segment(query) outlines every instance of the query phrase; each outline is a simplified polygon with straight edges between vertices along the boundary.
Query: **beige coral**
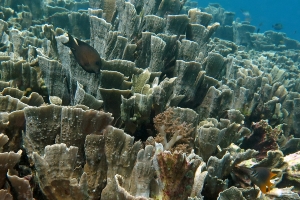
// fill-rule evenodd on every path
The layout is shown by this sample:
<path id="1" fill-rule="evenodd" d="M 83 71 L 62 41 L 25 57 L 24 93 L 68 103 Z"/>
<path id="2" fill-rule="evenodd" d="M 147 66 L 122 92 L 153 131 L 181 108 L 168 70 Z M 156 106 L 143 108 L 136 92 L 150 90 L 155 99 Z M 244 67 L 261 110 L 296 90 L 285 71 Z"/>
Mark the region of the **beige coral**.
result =
<path id="1" fill-rule="evenodd" d="M 7 191 L 9 190 L 5 190 L 1 189 L 0 192 L 0 200 L 13 200 L 13 199 L 12 195 Z"/>
<path id="2" fill-rule="evenodd" d="M 18 153 L 10 152 L 0 153 L 0 188 L 4 188 L 3 187 L 6 181 L 5 178 L 7 173 L 9 169 L 11 169 L 19 162 L 21 155 L 22 151 L 16 152 Z"/>
<path id="3" fill-rule="evenodd" d="M 5 136 L 2 132 L 0 135 L 0 154 L 2 152 L 2 148 L 9 140 L 9 139 L 6 134 Z"/>
<path id="4" fill-rule="evenodd" d="M 13 189 L 17 194 L 17 196 L 18 200 L 32 200 L 33 198 L 33 194 L 28 180 L 24 177 L 25 178 L 19 178 L 18 176 L 12 175 L 14 176 L 8 176 L 8 179 Z"/>
<path id="5" fill-rule="evenodd" d="M 81 177 L 76 177 L 74 170 L 76 166 L 76 162 L 78 147 L 70 146 L 69 148 L 64 144 L 56 144 L 45 147 L 45 155 L 41 156 L 35 152 L 33 154 L 33 161 L 35 165 L 37 177 L 41 189 L 47 198 L 50 199 L 64 200 L 81 199 L 83 200 L 88 199 L 87 188 L 87 177 L 86 173 L 82 173 Z"/>

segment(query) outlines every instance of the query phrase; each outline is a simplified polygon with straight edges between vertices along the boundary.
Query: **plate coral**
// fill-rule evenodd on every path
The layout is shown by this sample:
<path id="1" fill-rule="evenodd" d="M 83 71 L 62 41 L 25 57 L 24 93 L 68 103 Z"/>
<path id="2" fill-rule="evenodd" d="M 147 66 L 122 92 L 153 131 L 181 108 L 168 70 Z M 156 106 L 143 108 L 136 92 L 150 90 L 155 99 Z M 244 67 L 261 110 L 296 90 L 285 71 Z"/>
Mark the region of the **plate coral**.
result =
<path id="1" fill-rule="evenodd" d="M 255 27 L 247 23 L 234 21 L 234 13 L 226 11 L 219 4 L 210 4 L 202 10 L 197 8 L 196 2 L 175 0 L 91 0 L 87 1 L 43 0 L 22 0 L 18 1 L 0 1 L 0 122 L 0 199 L 99 200 L 173 200 L 280 199 L 300 199 L 300 121 L 300 43 L 287 37 L 284 33 L 269 31 L 262 34 L 255 33 Z M 100 73 L 90 73 L 82 68 L 68 47 L 64 45 L 70 38 L 68 34 L 78 38 L 93 52 L 97 51 L 101 60 Z"/>

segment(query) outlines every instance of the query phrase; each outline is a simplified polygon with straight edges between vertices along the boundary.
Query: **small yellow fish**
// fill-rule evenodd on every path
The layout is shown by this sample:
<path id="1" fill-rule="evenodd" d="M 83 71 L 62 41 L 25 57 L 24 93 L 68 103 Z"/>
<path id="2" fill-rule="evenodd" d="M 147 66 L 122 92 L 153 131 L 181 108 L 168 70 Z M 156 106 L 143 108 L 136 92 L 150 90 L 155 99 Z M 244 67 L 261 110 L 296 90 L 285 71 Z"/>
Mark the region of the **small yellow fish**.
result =
<path id="1" fill-rule="evenodd" d="M 95 73 L 99 75 L 102 64 L 100 56 L 98 52 L 92 47 L 88 44 L 76 38 L 76 39 L 71 36 L 71 35 L 67 33 L 69 40 L 68 42 L 62 44 L 70 48 L 76 60 L 81 67 L 86 71 L 90 73 Z"/>
<path id="2" fill-rule="evenodd" d="M 251 181 L 251 183 L 254 187 L 254 184 L 258 186 L 262 192 L 262 193 L 266 193 L 270 191 L 273 185 L 270 181 L 271 179 L 277 175 L 278 174 L 273 173 L 269 168 L 263 167 L 255 167 L 251 168 L 243 167 L 238 167 L 240 170 L 247 174 Z"/>

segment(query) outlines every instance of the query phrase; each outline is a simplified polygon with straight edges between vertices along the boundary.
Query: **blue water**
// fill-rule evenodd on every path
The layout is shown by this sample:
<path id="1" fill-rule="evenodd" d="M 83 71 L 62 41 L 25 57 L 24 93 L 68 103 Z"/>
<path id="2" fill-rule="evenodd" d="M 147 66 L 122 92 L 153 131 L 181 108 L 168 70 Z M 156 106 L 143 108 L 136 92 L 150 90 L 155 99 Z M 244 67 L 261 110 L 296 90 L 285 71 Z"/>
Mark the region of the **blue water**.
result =
<path id="1" fill-rule="evenodd" d="M 264 32 L 268 30 L 273 30 L 272 25 L 277 23 L 281 23 L 283 25 L 283 29 L 279 31 L 286 33 L 287 37 L 300 41 L 300 0 L 285 0 L 287 1 L 279 0 L 218 0 L 214 1 L 202 0 L 198 0 L 199 7 L 207 7 L 209 3 L 218 3 L 227 11 L 231 11 L 236 13 L 236 17 L 238 17 L 242 20 L 244 20 L 244 17 L 240 9 L 249 11 L 251 18 L 251 24 L 258 27 L 262 23 L 260 27 L 260 32 Z"/>

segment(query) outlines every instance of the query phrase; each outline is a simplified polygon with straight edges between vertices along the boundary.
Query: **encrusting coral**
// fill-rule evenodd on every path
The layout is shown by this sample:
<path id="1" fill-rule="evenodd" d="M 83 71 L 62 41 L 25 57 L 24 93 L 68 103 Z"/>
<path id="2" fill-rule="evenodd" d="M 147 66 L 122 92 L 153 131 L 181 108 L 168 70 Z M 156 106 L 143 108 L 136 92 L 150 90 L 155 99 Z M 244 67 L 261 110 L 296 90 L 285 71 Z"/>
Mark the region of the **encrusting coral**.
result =
<path id="1" fill-rule="evenodd" d="M 6 199 L 88 199 L 93 200 L 166 199 L 299 199 L 299 177 L 300 125 L 298 121 L 300 114 L 299 43 L 278 32 L 268 31 L 263 34 L 255 34 L 253 25 L 234 21 L 234 13 L 228 12 L 218 4 L 211 4 L 202 10 L 195 8 L 197 3 L 177 0 L 150 1 L 142 0 L 60 1 L 42 0 L 0 1 L 0 107 L 0 197 Z M 88 73 L 81 68 L 68 48 L 62 45 L 69 40 L 65 35 L 66 31 L 90 46 L 99 53 L 102 65 L 99 74 Z M 251 172 L 259 168 L 269 176 L 264 180 L 259 172 L 256 179 Z"/>

